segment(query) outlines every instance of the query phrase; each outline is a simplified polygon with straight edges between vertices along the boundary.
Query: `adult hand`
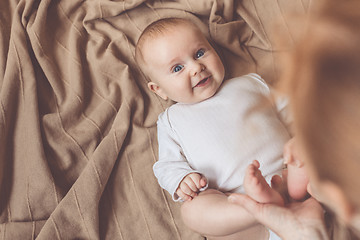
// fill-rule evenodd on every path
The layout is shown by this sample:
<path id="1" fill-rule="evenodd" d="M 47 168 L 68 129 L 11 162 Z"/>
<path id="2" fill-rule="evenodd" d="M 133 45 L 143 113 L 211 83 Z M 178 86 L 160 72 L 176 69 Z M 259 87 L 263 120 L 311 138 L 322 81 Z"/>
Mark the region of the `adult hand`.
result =
<path id="1" fill-rule="evenodd" d="M 302 202 L 294 202 L 283 207 L 272 204 L 268 204 L 258 203 L 248 196 L 242 194 L 234 193 L 229 196 L 228 200 L 233 203 L 241 205 L 245 209 L 254 216 L 256 220 L 266 226 L 281 237 L 281 238 L 286 240 L 291 239 L 301 239 L 324 240 L 329 239 L 325 227 L 323 210 L 320 204 L 314 198 L 310 198 Z"/>

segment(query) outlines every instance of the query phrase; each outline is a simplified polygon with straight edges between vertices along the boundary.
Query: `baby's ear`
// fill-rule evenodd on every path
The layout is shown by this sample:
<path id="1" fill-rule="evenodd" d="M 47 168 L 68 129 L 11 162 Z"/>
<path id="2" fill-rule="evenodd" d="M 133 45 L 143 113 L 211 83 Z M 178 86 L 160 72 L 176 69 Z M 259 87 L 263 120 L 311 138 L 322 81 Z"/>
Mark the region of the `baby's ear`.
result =
<path id="1" fill-rule="evenodd" d="M 169 99 L 168 98 L 167 96 L 159 85 L 153 82 L 149 82 L 147 85 L 150 90 L 155 93 L 160 97 L 165 100 Z"/>

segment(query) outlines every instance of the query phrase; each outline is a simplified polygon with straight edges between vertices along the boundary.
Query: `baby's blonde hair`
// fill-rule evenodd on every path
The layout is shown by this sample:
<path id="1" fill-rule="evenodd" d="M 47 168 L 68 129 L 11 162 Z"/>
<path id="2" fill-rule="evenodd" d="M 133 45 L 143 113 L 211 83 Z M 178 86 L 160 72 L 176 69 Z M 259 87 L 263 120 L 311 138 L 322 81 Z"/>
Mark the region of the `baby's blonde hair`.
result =
<path id="1" fill-rule="evenodd" d="M 179 18 L 165 18 L 156 21 L 147 26 L 142 33 L 139 38 L 136 45 L 135 52 L 135 59 L 140 68 L 143 69 L 143 66 L 146 65 L 146 62 L 143 55 L 143 51 L 144 43 L 148 40 L 157 38 L 157 37 L 167 33 L 171 29 L 173 29 L 178 26 L 181 25 L 195 26 L 197 28 L 195 24 L 193 24 L 190 20 Z"/>

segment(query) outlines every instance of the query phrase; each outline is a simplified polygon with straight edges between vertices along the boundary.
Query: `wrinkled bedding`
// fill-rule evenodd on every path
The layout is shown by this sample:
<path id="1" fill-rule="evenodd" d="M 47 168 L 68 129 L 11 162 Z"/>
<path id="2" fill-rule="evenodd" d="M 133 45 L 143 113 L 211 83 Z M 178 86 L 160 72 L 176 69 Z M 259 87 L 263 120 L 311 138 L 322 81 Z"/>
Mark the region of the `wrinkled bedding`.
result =
<path id="1" fill-rule="evenodd" d="M 190 19 L 200 26 L 215 42 L 225 62 L 228 78 L 251 72 L 259 73 L 269 83 L 275 82 L 279 75 L 279 53 L 294 43 L 293 27 L 287 19 L 290 15 L 305 13 L 310 7 L 310 0 L 179 0 L 173 1 L 111 0 L 1 0 L 0 5 L 0 214 L 0 239 L 179 239 L 190 240 L 203 238 L 185 227 L 180 218 L 179 204 L 172 201 L 170 195 L 159 187 L 153 174 L 152 167 L 157 158 L 156 122 L 158 114 L 173 102 L 162 100 L 147 90 L 145 77 L 134 61 L 134 47 L 141 32 L 151 21 L 167 17 L 181 17 Z M 279 45 L 276 40 L 280 35 L 283 41 Z M 277 30 L 273 30 L 274 22 Z"/>

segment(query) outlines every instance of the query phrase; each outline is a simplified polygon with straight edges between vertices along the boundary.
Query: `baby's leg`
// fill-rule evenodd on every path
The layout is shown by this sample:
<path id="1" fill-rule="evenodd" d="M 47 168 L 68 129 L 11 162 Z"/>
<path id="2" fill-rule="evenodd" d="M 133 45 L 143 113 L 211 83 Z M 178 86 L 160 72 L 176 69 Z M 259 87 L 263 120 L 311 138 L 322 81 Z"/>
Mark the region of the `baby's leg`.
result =
<path id="1" fill-rule="evenodd" d="M 284 201 L 280 193 L 270 187 L 261 173 L 259 169 L 260 165 L 258 161 L 254 160 L 252 164 L 250 164 L 246 170 L 244 181 L 244 185 L 245 191 L 250 197 L 257 201 L 261 203 L 273 203 L 281 205 L 284 205 Z"/>
<path id="2" fill-rule="evenodd" d="M 181 213 L 184 223 L 191 229 L 205 236 L 209 239 L 245 239 L 240 237 L 243 234 L 250 231 L 256 236 L 254 239 L 266 239 L 268 232 L 264 227 L 256 222 L 253 216 L 248 213 L 245 209 L 238 205 L 231 203 L 227 200 L 228 195 L 213 189 L 208 189 L 201 193 L 190 201 L 184 202 L 181 207 Z"/>

